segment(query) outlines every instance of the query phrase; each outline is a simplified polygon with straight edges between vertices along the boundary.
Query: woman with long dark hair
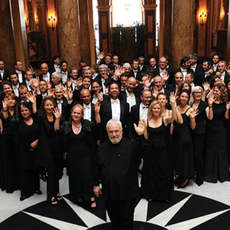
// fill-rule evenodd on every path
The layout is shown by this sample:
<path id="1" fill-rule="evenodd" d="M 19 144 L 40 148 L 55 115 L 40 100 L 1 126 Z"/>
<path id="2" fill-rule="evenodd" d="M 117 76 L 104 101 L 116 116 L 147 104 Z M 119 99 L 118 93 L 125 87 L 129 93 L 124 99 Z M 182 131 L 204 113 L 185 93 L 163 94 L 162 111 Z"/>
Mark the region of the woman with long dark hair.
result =
<path id="1" fill-rule="evenodd" d="M 190 95 L 189 91 L 185 90 L 183 90 L 178 94 L 179 99 L 179 103 L 178 107 L 177 107 L 183 119 L 183 123 L 181 124 L 180 124 L 176 121 L 174 121 L 174 127 L 173 136 L 176 149 L 176 172 L 178 176 L 177 180 L 175 181 L 179 184 L 179 188 L 184 188 L 188 184 L 190 177 L 191 179 L 194 175 L 194 163 L 193 148 L 191 135 L 190 131 L 190 127 L 192 129 L 196 128 L 195 117 L 197 114 L 197 110 L 191 108 L 188 104 Z"/>
<path id="2" fill-rule="evenodd" d="M 52 97 L 47 97 L 43 99 L 41 108 L 39 109 L 38 113 L 40 131 L 39 140 L 36 157 L 36 164 L 43 167 L 46 167 L 48 172 L 47 185 L 47 201 L 52 205 L 56 205 L 58 201 L 63 200 L 59 193 L 59 180 L 62 176 L 62 172 L 63 158 L 61 148 L 60 122 L 62 116 L 59 110 L 56 106 L 54 101 Z"/>
<path id="3" fill-rule="evenodd" d="M 78 104 L 71 109 L 71 121 L 63 124 L 62 128 L 64 140 L 64 154 L 66 158 L 67 166 L 67 170 L 69 178 L 69 188 L 71 197 L 74 202 L 79 203 L 85 202 L 89 204 L 91 209 L 94 210 L 96 209 L 96 203 L 95 198 L 93 194 L 92 171 L 92 161 L 94 154 L 96 141 L 94 141 L 90 124 L 88 120 L 83 120 L 83 109 L 82 105 Z"/>
<path id="4" fill-rule="evenodd" d="M 220 83 L 213 86 L 213 91 L 214 101 L 212 106 L 213 114 L 213 120 L 207 119 L 206 134 L 206 154 L 205 169 L 205 173 L 204 180 L 208 182 L 216 183 L 219 179 L 220 182 L 229 181 L 229 172 L 227 155 L 226 144 L 226 132 L 224 124 L 224 116 L 227 120 L 229 117 L 229 112 L 230 104 L 226 102 L 228 98 L 227 88 L 224 83 Z"/>
<path id="5" fill-rule="evenodd" d="M 34 120 L 33 116 L 32 107 L 30 102 L 23 102 L 20 107 L 20 115 L 21 115 L 16 127 L 16 142 L 18 145 L 18 149 L 17 160 L 20 172 L 20 187 L 21 193 L 20 202 L 34 194 L 35 193 L 39 195 L 42 194 L 40 190 L 39 174 L 38 167 L 35 166 L 35 157 L 39 134 L 39 127 L 38 123 Z M 36 103 L 32 105 L 36 107 Z"/>

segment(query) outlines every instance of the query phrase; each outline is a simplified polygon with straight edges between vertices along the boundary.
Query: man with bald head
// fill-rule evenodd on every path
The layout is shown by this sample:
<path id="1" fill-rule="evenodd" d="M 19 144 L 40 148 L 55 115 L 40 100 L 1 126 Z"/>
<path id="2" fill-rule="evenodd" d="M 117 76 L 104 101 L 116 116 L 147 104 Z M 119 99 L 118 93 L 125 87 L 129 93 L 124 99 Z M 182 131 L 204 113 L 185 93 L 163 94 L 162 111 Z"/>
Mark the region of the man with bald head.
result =
<path id="1" fill-rule="evenodd" d="M 40 81 L 45 80 L 43 81 L 50 82 L 51 80 L 51 76 L 49 72 L 48 73 L 49 68 L 47 64 L 48 63 L 42 63 L 41 66 L 42 75 L 41 73 L 39 76 Z"/>
<path id="2" fill-rule="evenodd" d="M 183 80 L 183 74 L 181 72 L 177 72 L 176 74 L 175 72 L 175 83 L 168 85 L 167 89 L 171 92 L 177 93 L 178 89 L 178 88 L 182 82 Z"/>
<path id="3" fill-rule="evenodd" d="M 168 79 L 165 83 L 165 87 L 166 86 L 172 83 L 173 81 L 173 75 L 174 73 L 172 69 L 168 68 L 167 69 L 168 62 L 166 58 L 166 56 L 165 58 L 164 56 L 159 59 L 158 66 L 154 69 L 154 73 L 153 75 L 154 77 L 158 75 L 162 77 L 163 79 L 168 73 L 169 77 L 168 75 Z"/>
<path id="4" fill-rule="evenodd" d="M 137 82 L 136 78 L 132 77 L 129 77 L 127 83 L 127 88 L 123 91 L 120 92 L 120 100 L 122 100 L 128 103 L 129 105 L 129 111 L 131 111 L 131 107 L 135 105 L 139 102 L 139 98 L 135 95 L 134 90 L 136 86 Z"/>
<path id="5" fill-rule="evenodd" d="M 80 95 L 81 103 L 84 109 L 84 118 L 85 120 L 89 120 L 90 122 L 94 122 L 95 120 L 94 105 L 95 104 L 91 103 L 91 94 L 89 90 L 87 89 L 82 89 L 80 93 Z"/>

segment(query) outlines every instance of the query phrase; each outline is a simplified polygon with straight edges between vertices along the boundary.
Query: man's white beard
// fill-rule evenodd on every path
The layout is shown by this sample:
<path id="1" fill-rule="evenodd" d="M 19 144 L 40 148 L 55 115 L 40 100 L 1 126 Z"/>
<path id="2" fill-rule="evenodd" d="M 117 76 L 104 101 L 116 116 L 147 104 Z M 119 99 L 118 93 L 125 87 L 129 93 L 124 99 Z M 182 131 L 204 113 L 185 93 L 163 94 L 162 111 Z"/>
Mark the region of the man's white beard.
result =
<path id="1" fill-rule="evenodd" d="M 117 144 L 121 141 L 122 137 L 122 134 L 119 134 L 121 135 L 117 138 L 111 138 L 109 137 L 111 143 L 113 144 Z"/>

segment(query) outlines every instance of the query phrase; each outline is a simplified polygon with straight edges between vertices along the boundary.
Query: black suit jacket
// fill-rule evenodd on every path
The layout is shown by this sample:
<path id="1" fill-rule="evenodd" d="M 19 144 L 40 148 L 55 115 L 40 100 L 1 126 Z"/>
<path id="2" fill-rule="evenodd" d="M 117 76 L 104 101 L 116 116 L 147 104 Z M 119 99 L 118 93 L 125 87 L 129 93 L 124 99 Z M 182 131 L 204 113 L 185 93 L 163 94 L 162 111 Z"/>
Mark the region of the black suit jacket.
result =
<path id="1" fill-rule="evenodd" d="M 39 74 L 41 75 L 37 75 L 39 76 L 39 80 L 41 81 L 45 79 L 43 79 L 43 74 Z M 51 82 L 51 74 L 50 72 L 50 77 L 49 81 Z"/>
<path id="2" fill-rule="evenodd" d="M 127 102 L 127 96 L 126 91 L 121 91 L 119 97 L 119 99 L 124 101 Z M 140 97 L 137 96 L 135 92 L 134 93 L 136 101 L 136 104 L 140 103 Z"/>
<path id="3" fill-rule="evenodd" d="M 174 72 L 172 68 L 166 68 L 166 72 L 167 71 L 169 75 L 169 79 L 167 80 L 165 84 L 166 86 L 173 83 L 174 76 Z M 160 76 L 160 68 L 158 65 L 154 70 L 153 77 L 154 77 L 158 75 Z"/>
<path id="4" fill-rule="evenodd" d="M 22 71 L 22 82 L 19 82 L 25 84 L 25 77 L 26 71 Z M 33 76 L 34 78 L 34 75 Z"/>
<path id="5" fill-rule="evenodd" d="M 167 90 L 169 90 L 169 92 L 173 92 L 176 93 L 176 84 L 174 83 L 169 85 L 168 84 Z"/>
<path id="6" fill-rule="evenodd" d="M 112 119 L 112 109 L 111 100 L 109 97 L 109 100 L 103 100 L 101 103 L 100 115 L 101 117 L 101 123 L 105 133 L 106 131 L 106 125 L 109 120 Z M 120 100 L 120 120 L 122 124 L 123 128 L 123 135 L 125 136 L 129 136 L 130 134 L 130 130 L 126 129 L 129 128 L 127 124 L 128 123 L 129 109 L 129 105 L 127 102 Z"/>
<path id="7" fill-rule="evenodd" d="M 62 109 L 62 113 L 64 120 L 68 121 L 70 116 L 70 111 L 72 107 L 73 103 L 69 104 L 68 105 L 67 99 L 63 97 Z M 57 105 L 57 100 L 55 99 L 56 107 Z"/>
<path id="8" fill-rule="evenodd" d="M 139 71 L 141 71 L 146 73 L 147 69 L 148 68 L 144 65 L 141 70 L 139 65 L 138 70 Z"/>
<path id="9" fill-rule="evenodd" d="M 3 81 L 8 80 L 10 80 L 10 71 L 5 69 L 4 68 L 3 79 L 1 78 L 2 82 Z M 0 73 L 0 78 L 1 76 L 1 75 Z"/>
<path id="10" fill-rule="evenodd" d="M 134 128 L 133 124 L 135 123 L 137 126 L 140 119 L 140 103 L 139 103 L 137 104 L 136 105 L 131 107 L 131 112 L 129 117 L 130 123 L 129 121 L 130 127 L 130 138 L 137 140 L 139 139 L 139 137 Z"/>
<path id="11" fill-rule="evenodd" d="M 129 74 L 129 77 L 133 77 L 131 76 L 135 77 L 138 81 L 141 81 L 141 79 L 143 71 L 138 71 L 136 75 L 136 78 L 134 73 L 133 70 L 131 70 Z"/>

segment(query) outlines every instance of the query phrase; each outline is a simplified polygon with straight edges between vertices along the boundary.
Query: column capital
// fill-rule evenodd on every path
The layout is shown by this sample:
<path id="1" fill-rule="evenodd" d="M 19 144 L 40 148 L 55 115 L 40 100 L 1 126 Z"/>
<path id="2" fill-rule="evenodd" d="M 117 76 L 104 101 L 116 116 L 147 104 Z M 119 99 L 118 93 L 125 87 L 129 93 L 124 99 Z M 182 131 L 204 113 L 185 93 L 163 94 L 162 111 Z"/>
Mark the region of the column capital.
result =
<path id="1" fill-rule="evenodd" d="M 103 12 L 108 11 L 109 13 L 111 6 L 107 5 L 105 6 L 97 6 L 99 12 L 102 12 L 105 11 Z"/>
<path id="2" fill-rule="evenodd" d="M 148 10 L 156 10 L 157 6 L 157 4 L 144 4 L 143 6 L 145 11 Z"/>

